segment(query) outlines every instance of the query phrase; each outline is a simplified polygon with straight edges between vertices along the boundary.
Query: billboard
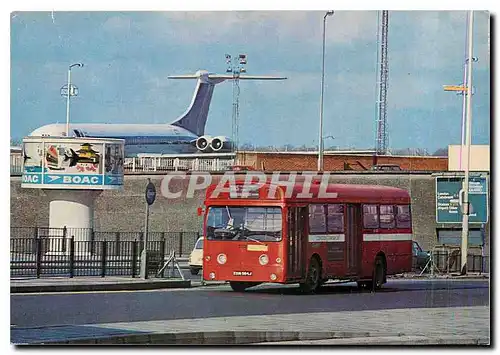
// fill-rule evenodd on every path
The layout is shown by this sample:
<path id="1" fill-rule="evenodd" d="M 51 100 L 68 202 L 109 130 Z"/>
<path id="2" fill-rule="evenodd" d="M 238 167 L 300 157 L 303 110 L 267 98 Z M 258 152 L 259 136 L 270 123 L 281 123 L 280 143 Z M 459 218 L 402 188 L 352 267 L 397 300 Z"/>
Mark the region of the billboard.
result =
<path id="1" fill-rule="evenodd" d="M 23 168 L 22 187 L 41 188 L 92 189 L 120 189 L 123 184 L 124 145 L 122 140 L 111 139 L 83 138 L 27 137 L 23 140 Z"/>
<path id="2" fill-rule="evenodd" d="M 470 150 L 471 155 L 469 169 L 470 171 L 481 172 L 490 172 L 490 145 L 471 145 Z M 464 146 L 458 145 L 448 145 L 448 171 L 464 171 L 465 163 L 467 159 L 467 151 Z"/>
<path id="3" fill-rule="evenodd" d="M 462 188 L 464 178 L 459 176 L 449 177 L 438 177 L 436 179 L 436 219 L 437 223 L 462 223 L 463 216 L 459 198 L 459 193 Z M 488 217 L 488 186 L 486 176 L 477 175 L 469 177 L 469 198 L 470 206 L 469 223 L 487 223 Z"/>

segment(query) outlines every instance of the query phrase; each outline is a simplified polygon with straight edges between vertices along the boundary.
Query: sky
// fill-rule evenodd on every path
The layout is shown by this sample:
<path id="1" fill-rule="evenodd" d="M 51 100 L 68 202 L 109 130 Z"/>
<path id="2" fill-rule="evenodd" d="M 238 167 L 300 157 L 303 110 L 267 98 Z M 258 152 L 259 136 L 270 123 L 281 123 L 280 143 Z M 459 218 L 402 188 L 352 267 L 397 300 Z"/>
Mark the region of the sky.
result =
<path id="1" fill-rule="evenodd" d="M 223 74 L 227 68 L 224 55 L 245 53 L 248 57 L 247 74 L 282 75 L 289 79 L 279 82 L 240 81 L 240 113 L 239 142 L 262 146 L 317 145 L 320 107 L 323 11 L 153 11 L 149 12 L 85 11 L 11 12 L 10 91 L 10 136 L 18 140 L 43 124 L 66 122 L 66 101 L 59 91 L 66 82 L 68 64 L 83 62 L 85 67 L 72 69 L 72 81 L 79 89 L 79 95 L 71 100 L 71 123 L 170 123 L 188 108 L 196 82 L 166 79 L 168 75 L 193 73 L 201 69 Z M 431 153 L 450 144 L 459 144 L 461 139 L 462 97 L 443 90 L 443 85 L 462 84 L 465 58 L 466 11 L 390 11 L 388 41 L 389 73 L 387 123 L 390 149 L 425 148 Z M 335 140 L 325 139 L 325 145 L 361 149 L 375 147 L 377 107 L 377 43 L 378 11 L 343 11 L 327 18 L 325 42 L 324 136 L 333 136 Z M 490 90 L 489 13 L 476 10 L 474 20 L 474 56 L 479 58 L 473 69 L 473 144 L 490 144 Z M 215 87 L 206 128 L 206 134 L 231 136 L 232 86 L 229 81 Z"/>

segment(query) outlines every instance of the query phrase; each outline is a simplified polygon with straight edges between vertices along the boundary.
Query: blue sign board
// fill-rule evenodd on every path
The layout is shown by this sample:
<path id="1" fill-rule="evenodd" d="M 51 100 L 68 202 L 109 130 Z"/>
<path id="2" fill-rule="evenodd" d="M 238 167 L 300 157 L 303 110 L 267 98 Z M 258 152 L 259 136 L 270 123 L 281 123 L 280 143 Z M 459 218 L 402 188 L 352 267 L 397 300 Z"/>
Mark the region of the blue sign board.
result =
<path id="1" fill-rule="evenodd" d="M 25 171 L 22 177 L 22 183 L 25 184 L 42 184 L 42 174 L 40 173 L 28 173 Z"/>
<path id="2" fill-rule="evenodd" d="M 50 174 L 45 174 L 44 179 L 45 179 L 44 184 L 54 184 L 77 185 L 82 186 L 97 185 L 102 185 L 102 175 L 88 175 L 66 174 L 62 175 Z"/>
<path id="3" fill-rule="evenodd" d="M 36 172 L 38 173 L 24 171 L 22 178 L 22 185 L 25 187 L 38 187 L 44 188 L 45 185 L 48 188 L 67 186 L 69 188 L 76 187 L 104 188 L 114 186 L 119 187 L 123 186 L 123 175 L 112 175 L 90 174 L 66 174 L 42 173 Z"/>
<path id="4" fill-rule="evenodd" d="M 460 205 L 460 191 L 463 185 L 463 177 L 436 177 L 436 219 L 437 223 L 461 223 L 463 218 L 462 209 Z M 484 176 L 471 176 L 469 179 L 469 200 L 470 206 L 469 223 L 486 223 L 488 219 L 488 191 L 487 178 Z"/>
<path id="5" fill-rule="evenodd" d="M 105 185 L 123 185 L 123 175 L 105 175 Z"/>

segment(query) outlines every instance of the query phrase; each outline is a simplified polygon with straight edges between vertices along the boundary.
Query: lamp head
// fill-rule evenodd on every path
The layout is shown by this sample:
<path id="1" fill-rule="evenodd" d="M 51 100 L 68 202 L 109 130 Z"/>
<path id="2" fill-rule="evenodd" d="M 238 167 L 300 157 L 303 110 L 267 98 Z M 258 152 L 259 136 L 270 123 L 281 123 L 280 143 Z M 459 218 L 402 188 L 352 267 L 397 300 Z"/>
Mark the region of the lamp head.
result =
<path id="1" fill-rule="evenodd" d="M 330 10 L 326 12 L 325 17 L 328 16 L 332 16 L 334 13 L 334 11 L 332 10 Z"/>

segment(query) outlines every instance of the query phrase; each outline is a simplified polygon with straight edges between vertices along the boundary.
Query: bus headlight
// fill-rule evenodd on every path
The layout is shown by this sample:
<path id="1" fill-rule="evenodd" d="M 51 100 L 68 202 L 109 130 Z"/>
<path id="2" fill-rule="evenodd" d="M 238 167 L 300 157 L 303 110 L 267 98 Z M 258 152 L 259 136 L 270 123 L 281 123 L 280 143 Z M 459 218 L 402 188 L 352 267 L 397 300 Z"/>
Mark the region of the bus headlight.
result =
<path id="1" fill-rule="evenodd" d="M 209 274 L 209 278 L 211 279 L 215 279 L 215 274 L 216 273 L 212 272 Z"/>
<path id="2" fill-rule="evenodd" d="M 220 264 L 225 264 L 227 260 L 227 258 L 225 254 L 219 254 L 217 257 L 217 262 Z"/>
<path id="3" fill-rule="evenodd" d="M 259 257 L 259 262 L 261 265 L 265 265 L 268 264 L 269 260 L 267 255 L 264 254 Z"/>
<path id="4" fill-rule="evenodd" d="M 210 261 L 211 260 L 210 256 L 206 256 L 205 259 L 206 261 Z"/>
<path id="5" fill-rule="evenodd" d="M 279 263 L 277 264 L 281 263 L 281 258 L 277 257 L 279 258 L 276 258 L 276 263 Z"/>
<path id="6" fill-rule="evenodd" d="M 273 282 L 274 281 L 278 278 L 277 277 L 274 273 L 270 275 L 270 278 Z"/>

